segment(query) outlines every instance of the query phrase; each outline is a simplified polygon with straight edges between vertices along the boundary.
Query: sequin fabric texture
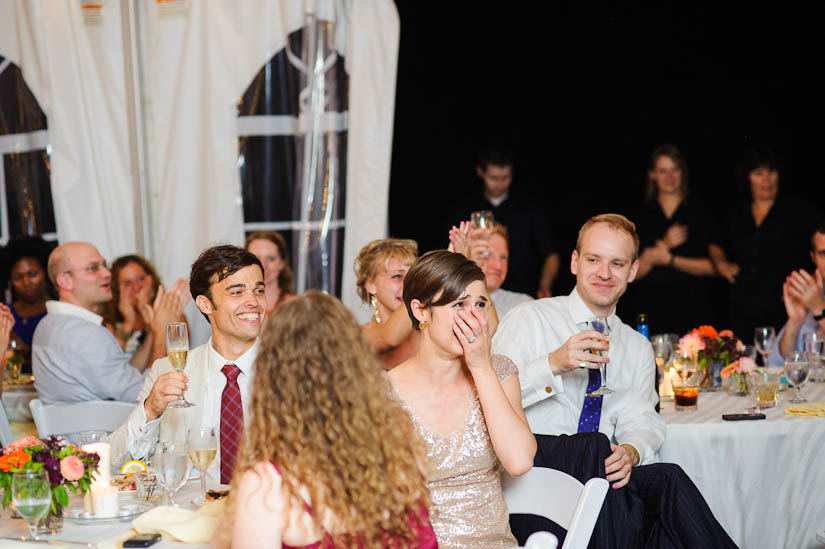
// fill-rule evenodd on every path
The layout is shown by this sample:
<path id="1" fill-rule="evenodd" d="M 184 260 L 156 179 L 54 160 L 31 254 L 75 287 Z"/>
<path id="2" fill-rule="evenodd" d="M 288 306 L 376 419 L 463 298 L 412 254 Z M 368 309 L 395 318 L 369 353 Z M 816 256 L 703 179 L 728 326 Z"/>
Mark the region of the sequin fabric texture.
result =
<path id="1" fill-rule="evenodd" d="M 517 548 L 518 544 L 510 531 L 508 509 L 503 498 L 499 470 L 500 466 L 489 437 L 478 397 L 474 391 L 474 398 L 468 407 L 467 417 L 462 426 L 446 438 L 433 433 L 406 404 L 401 403 L 409 414 L 416 429 L 427 445 L 430 470 L 425 473 L 433 508 L 431 520 L 440 548 Z M 493 355 L 492 364 L 500 381 L 517 374 L 517 368 L 513 362 L 501 355 Z"/>

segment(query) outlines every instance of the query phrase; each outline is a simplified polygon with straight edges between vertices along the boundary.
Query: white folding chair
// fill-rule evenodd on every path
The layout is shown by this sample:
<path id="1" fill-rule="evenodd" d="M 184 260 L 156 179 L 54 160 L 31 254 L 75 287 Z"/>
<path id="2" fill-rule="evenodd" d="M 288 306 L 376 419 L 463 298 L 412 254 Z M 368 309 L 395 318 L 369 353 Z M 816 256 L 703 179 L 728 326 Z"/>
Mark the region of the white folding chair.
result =
<path id="1" fill-rule="evenodd" d="M 535 467 L 531 471 L 519 477 L 514 478 L 502 470 L 502 484 L 504 496 L 511 514 L 531 514 L 541 516 L 551 520 L 568 531 L 561 549 L 583 549 L 587 547 L 609 486 L 605 479 L 593 478 L 583 485 L 573 477 L 563 472 L 549 468 Z"/>
<path id="2" fill-rule="evenodd" d="M 4 447 L 14 441 L 13 436 L 7 416 L 4 408 L 1 401 L 0 403 L 0 446 Z"/>
<path id="3" fill-rule="evenodd" d="M 524 549 L 557 549 L 558 541 L 557 537 L 553 534 L 545 531 L 535 532 L 528 537 L 524 546 Z"/>
<path id="4" fill-rule="evenodd" d="M 41 438 L 51 435 L 60 435 L 76 443 L 76 434 L 82 431 L 93 430 L 113 431 L 125 421 L 137 405 L 132 403 L 113 401 L 92 401 L 61 405 L 45 405 L 38 399 L 33 399 L 29 404 L 37 431 Z"/>

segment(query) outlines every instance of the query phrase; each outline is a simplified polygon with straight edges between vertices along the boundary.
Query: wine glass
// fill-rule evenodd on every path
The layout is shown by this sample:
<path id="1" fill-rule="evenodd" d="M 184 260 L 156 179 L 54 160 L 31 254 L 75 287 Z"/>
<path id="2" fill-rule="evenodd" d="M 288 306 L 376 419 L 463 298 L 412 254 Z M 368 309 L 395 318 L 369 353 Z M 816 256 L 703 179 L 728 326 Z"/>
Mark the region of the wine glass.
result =
<path id="1" fill-rule="evenodd" d="M 189 458 L 185 443 L 160 442 L 153 461 L 158 480 L 166 492 L 166 505 L 177 507 L 178 506 L 174 501 L 174 495 L 186 482 L 189 472 Z"/>
<path id="2" fill-rule="evenodd" d="M 189 429 L 188 433 L 187 442 L 189 450 L 189 458 L 193 466 L 201 473 L 200 477 L 201 483 L 201 493 L 199 498 L 192 502 L 199 505 L 207 502 L 206 495 L 206 473 L 209 467 L 215 459 L 217 452 L 217 441 L 214 428 L 202 428 L 200 429 Z"/>
<path id="3" fill-rule="evenodd" d="M 27 522 L 32 540 L 37 539 L 36 530 L 38 521 L 46 514 L 51 504 L 51 485 L 45 469 L 41 469 L 37 471 L 30 470 L 13 473 L 12 480 L 12 500 L 17 511 Z"/>
<path id="4" fill-rule="evenodd" d="M 774 327 L 769 326 L 767 327 L 755 327 L 754 340 L 757 350 L 763 358 L 763 365 L 767 366 L 768 357 L 774 350 L 776 343 L 776 335 Z"/>
<path id="5" fill-rule="evenodd" d="M 810 332 L 803 335 L 803 348 L 808 354 L 810 365 L 809 379 L 812 381 L 825 381 L 823 378 L 823 356 L 825 353 L 825 338 L 821 333 L 815 332 Z"/>
<path id="6" fill-rule="evenodd" d="M 586 396 L 593 397 L 604 395 L 613 394 L 615 391 L 607 387 L 607 375 L 606 373 L 607 363 L 600 363 L 601 386 L 597 390 L 587 394 Z M 589 323 L 590 328 L 607 336 L 603 342 L 609 344 L 609 338 L 610 330 L 605 317 L 599 317 Z M 608 357 L 608 350 L 593 349 L 592 352 L 604 357 Z"/>
<path id="7" fill-rule="evenodd" d="M 188 331 L 186 322 L 174 322 L 167 324 L 166 328 L 167 350 L 167 355 L 174 370 L 182 373 L 186 365 L 189 346 Z M 181 395 L 179 399 L 169 404 L 169 406 L 180 408 L 185 408 L 193 406 Z"/>
<path id="8" fill-rule="evenodd" d="M 493 231 L 494 219 L 493 212 L 486 210 L 479 211 L 471 212 L 471 221 L 475 230 L 473 235 L 486 241 L 492 237 Z M 490 253 L 487 251 L 483 251 L 479 253 L 479 257 L 489 257 Z"/>
<path id="9" fill-rule="evenodd" d="M 794 385 L 795 393 L 795 397 L 788 402 L 793 403 L 803 403 L 808 401 L 800 393 L 800 386 L 807 378 L 809 370 L 809 358 L 807 352 L 803 351 L 791 351 L 785 355 L 784 367 L 786 376 Z"/>
<path id="10" fill-rule="evenodd" d="M 669 361 L 673 351 L 673 345 L 669 334 L 660 334 L 652 336 L 651 341 L 654 352 L 655 360 L 660 377 L 664 367 Z"/>

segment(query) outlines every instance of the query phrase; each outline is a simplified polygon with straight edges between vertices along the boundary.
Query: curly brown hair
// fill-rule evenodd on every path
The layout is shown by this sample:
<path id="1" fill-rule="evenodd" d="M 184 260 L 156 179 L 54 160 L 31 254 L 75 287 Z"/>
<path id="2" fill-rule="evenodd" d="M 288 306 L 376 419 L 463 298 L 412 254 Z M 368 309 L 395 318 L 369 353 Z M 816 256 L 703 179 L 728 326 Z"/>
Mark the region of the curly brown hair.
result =
<path id="1" fill-rule="evenodd" d="M 299 486 L 308 488 L 312 504 L 312 518 L 317 528 L 322 531 L 322 519 L 328 510 L 341 521 L 342 531 L 350 533 L 335 539 L 335 546 L 359 545 L 379 548 L 388 535 L 398 539 L 404 547 L 414 539 L 410 516 L 417 516 L 422 505 L 429 506 L 428 490 L 415 458 L 425 453 L 407 414 L 391 396 L 391 386 L 372 350 L 363 337 L 354 315 L 336 298 L 312 290 L 279 306 L 262 333 L 250 403 L 250 416 L 232 483 L 237 483 L 242 473 L 260 462 L 272 462 L 284 477 L 286 490 L 300 501 Z"/>
<path id="2" fill-rule="evenodd" d="M 369 293 L 365 287 L 366 283 L 381 272 L 381 268 L 385 270 L 390 259 L 395 258 L 410 265 L 415 261 L 418 255 L 418 246 L 415 240 L 389 238 L 375 240 L 363 247 L 354 261 L 354 269 L 357 279 L 357 292 L 363 303 L 369 303 Z"/>

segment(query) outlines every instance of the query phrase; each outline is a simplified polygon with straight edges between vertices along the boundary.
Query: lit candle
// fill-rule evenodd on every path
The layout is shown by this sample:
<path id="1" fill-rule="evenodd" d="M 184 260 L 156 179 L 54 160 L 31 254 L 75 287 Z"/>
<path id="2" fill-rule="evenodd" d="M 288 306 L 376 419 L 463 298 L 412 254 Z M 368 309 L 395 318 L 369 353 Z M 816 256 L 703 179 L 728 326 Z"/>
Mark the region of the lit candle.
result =
<path id="1" fill-rule="evenodd" d="M 98 469 L 92 480 L 91 487 L 108 487 L 111 485 L 110 476 L 110 444 L 105 442 L 98 442 L 86 444 L 81 447 L 82 451 L 89 453 L 95 453 L 99 456 Z"/>
<path id="2" fill-rule="evenodd" d="M 669 370 L 664 373 L 662 381 L 660 385 L 659 392 L 660 397 L 673 397 L 674 395 L 672 384 L 672 378 L 677 375 L 674 368 L 672 366 Z"/>
<path id="3" fill-rule="evenodd" d="M 119 488 L 115 486 L 99 487 L 91 487 L 91 498 L 95 516 L 100 517 L 112 517 L 117 515 L 119 511 Z"/>

